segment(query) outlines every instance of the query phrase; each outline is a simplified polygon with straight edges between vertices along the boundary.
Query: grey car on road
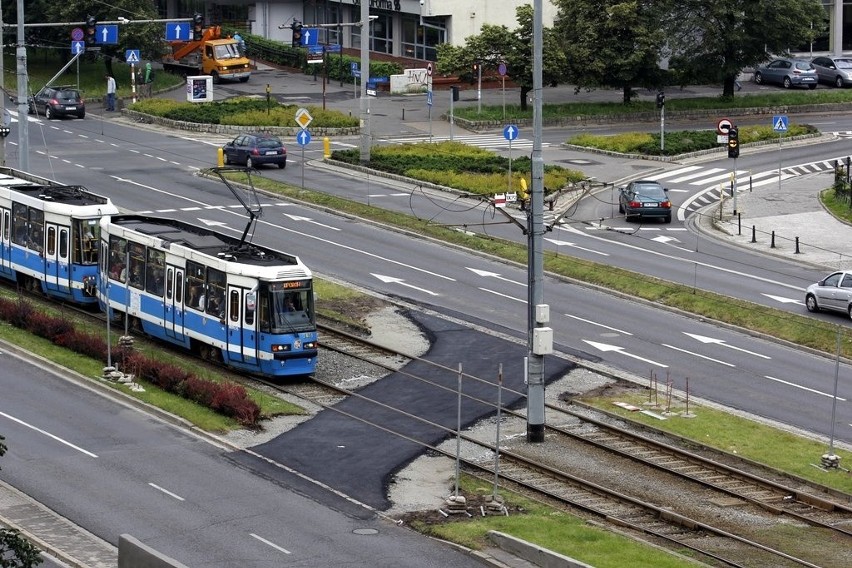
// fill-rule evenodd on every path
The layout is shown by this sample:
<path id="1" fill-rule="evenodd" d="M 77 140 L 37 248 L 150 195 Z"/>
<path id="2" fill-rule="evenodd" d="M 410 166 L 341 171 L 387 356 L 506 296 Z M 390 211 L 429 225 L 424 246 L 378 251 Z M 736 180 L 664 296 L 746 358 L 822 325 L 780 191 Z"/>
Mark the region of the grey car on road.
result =
<path id="1" fill-rule="evenodd" d="M 839 271 L 831 274 L 818 282 L 811 285 L 807 288 L 805 298 L 806 309 L 811 312 L 818 312 L 824 310 L 840 312 L 852 317 L 852 272 L 846 271 Z"/>

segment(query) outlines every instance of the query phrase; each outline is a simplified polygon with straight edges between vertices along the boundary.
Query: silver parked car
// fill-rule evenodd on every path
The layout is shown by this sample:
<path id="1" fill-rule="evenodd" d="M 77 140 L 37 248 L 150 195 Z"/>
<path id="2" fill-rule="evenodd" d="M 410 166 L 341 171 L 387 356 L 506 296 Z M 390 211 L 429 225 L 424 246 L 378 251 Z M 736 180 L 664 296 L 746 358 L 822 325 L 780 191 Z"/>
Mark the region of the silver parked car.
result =
<path id="1" fill-rule="evenodd" d="M 810 61 L 799 59 L 782 58 L 778 59 L 758 68 L 754 74 L 754 82 L 760 85 L 767 83 L 779 84 L 788 89 L 794 86 L 806 86 L 811 90 L 816 89 L 818 82 L 818 76 L 815 68 Z"/>
<path id="2" fill-rule="evenodd" d="M 842 57 L 832 57 L 823 56 L 816 57 L 811 61 L 817 72 L 819 82 L 827 83 L 839 88 L 852 85 L 852 58 Z"/>
<path id="3" fill-rule="evenodd" d="M 839 271 L 831 274 L 817 283 L 811 285 L 806 289 L 805 302 L 808 311 L 815 312 L 826 310 L 841 312 L 852 317 L 852 271 Z"/>

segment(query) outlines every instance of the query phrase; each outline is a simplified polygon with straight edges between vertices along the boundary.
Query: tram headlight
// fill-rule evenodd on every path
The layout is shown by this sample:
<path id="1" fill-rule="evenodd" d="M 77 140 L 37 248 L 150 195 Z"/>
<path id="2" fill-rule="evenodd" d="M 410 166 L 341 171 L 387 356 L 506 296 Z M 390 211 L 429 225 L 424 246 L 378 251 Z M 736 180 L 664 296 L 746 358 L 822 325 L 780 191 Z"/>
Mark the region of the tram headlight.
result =
<path id="1" fill-rule="evenodd" d="M 288 352 L 291 350 L 291 346 L 288 344 L 279 344 L 275 345 L 271 345 L 271 351 L 274 353 Z"/>
<path id="2" fill-rule="evenodd" d="M 312 341 L 308 342 L 304 342 L 303 345 L 303 349 L 317 349 L 318 347 L 318 342 L 316 341 Z"/>

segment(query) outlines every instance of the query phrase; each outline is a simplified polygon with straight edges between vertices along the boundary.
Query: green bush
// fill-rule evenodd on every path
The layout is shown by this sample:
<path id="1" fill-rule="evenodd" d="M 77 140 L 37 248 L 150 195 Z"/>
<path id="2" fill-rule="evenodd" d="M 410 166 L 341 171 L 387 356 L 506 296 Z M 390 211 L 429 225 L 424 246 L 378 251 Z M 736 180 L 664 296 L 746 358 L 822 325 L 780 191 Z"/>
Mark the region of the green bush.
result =
<path id="1" fill-rule="evenodd" d="M 509 159 L 492 153 L 484 149 L 456 142 L 424 143 L 375 147 L 371 153 L 370 168 L 405 176 L 480 195 L 490 195 L 496 192 L 520 190 L 520 180 L 524 179 L 530 188 L 530 175 L 532 162 L 529 157 L 514 158 L 511 163 L 512 179 L 511 190 L 509 183 Z M 560 189 L 573 182 L 578 182 L 586 177 L 582 172 L 548 164 L 545 168 L 544 185 L 547 193 Z M 357 165 L 360 161 L 360 153 L 358 149 L 334 151 L 331 158 Z"/>
<path id="2" fill-rule="evenodd" d="M 710 149 L 719 147 L 716 130 L 694 130 L 666 132 L 662 151 L 660 133 L 629 132 L 613 135 L 580 134 L 572 137 L 566 141 L 570 144 L 629 154 L 656 155 L 676 155 Z M 738 128 L 740 144 L 777 140 L 779 135 L 771 126 L 745 126 Z M 818 129 L 811 125 L 790 125 L 786 136 L 795 136 L 819 133 Z"/>

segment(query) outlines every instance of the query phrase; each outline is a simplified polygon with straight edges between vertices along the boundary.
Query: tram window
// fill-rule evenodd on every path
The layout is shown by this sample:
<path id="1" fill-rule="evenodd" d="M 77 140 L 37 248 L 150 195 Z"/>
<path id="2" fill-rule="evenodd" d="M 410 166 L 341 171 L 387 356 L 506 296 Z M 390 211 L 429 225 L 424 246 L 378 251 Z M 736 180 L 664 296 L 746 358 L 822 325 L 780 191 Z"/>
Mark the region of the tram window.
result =
<path id="1" fill-rule="evenodd" d="M 62 228 L 59 232 L 59 257 L 62 259 L 67 259 L 68 255 L 68 228 Z"/>
<path id="2" fill-rule="evenodd" d="M 30 214 L 29 239 L 27 245 L 30 249 L 39 252 L 43 252 L 45 243 L 44 222 L 44 212 L 36 209 L 30 209 Z"/>
<path id="3" fill-rule="evenodd" d="M 226 277 L 224 272 L 209 267 L 207 274 L 207 284 L 204 309 L 208 314 L 223 318 L 225 313 L 225 291 Z"/>
<path id="4" fill-rule="evenodd" d="M 130 243 L 130 249 L 129 284 L 136 288 L 144 288 L 145 280 L 145 246 L 138 243 Z"/>
<path id="5" fill-rule="evenodd" d="M 205 295 L 204 289 L 205 283 L 205 269 L 203 265 L 191 261 L 187 261 L 186 266 L 186 290 L 185 295 L 187 299 L 187 305 L 194 309 L 203 310 L 203 302 Z"/>
<path id="6" fill-rule="evenodd" d="M 98 244 L 100 229 L 95 219 L 87 219 L 85 220 L 75 220 L 73 227 L 73 248 L 72 261 L 76 263 L 92 264 L 98 262 Z M 59 244 L 61 249 L 62 243 Z"/>
<path id="7" fill-rule="evenodd" d="M 124 282 L 126 278 L 126 240 L 115 236 L 111 236 L 109 244 L 109 270 L 110 278 Z"/>
<path id="8" fill-rule="evenodd" d="M 28 235 L 28 223 L 27 206 L 19 203 L 13 203 L 12 206 L 13 226 L 12 237 L 12 242 L 26 247 Z"/>
<path id="9" fill-rule="evenodd" d="M 256 306 L 256 300 L 257 296 L 255 292 L 247 292 L 244 297 L 245 299 L 244 314 L 245 324 L 248 326 L 252 326 L 254 323 L 254 318 Z"/>
<path id="10" fill-rule="evenodd" d="M 3 239 L 8 241 L 10 236 L 10 213 L 8 210 L 4 210 L 3 215 L 3 219 L 4 223 L 3 228 Z"/>
<path id="11" fill-rule="evenodd" d="M 56 251 L 56 228 L 52 226 L 48 228 L 47 237 L 47 252 L 51 257 L 55 255 Z"/>
<path id="12" fill-rule="evenodd" d="M 179 304 L 183 302 L 183 297 L 182 293 L 183 289 L 183 274 L 179 272 L 176 273 L 177 282 L 175 288 L 175 303 Z"/>
<path id="13" fill-rule="evenodd" d="M 173 294 L 173 269 L 169 267 L 167 271 L 166 282 L 166 298 L 170 300 Z"/>
<path id="14" fill-rule="evenodd" d="M 146 281 L 146 289 L 148 292 L 162 297 L 164 290 L 164 267 L 165 255 L 163 251 L 159 251 L 152 248 L 148 248 L 148 255 Z"/>
<path id="15" fill-rule="evenodd" d="M 230 321 L 235 322 L 239 322 L 240 308 L 240 290 L 233 290 L 230 292 L 229 305 L 229 317 Z"/>

